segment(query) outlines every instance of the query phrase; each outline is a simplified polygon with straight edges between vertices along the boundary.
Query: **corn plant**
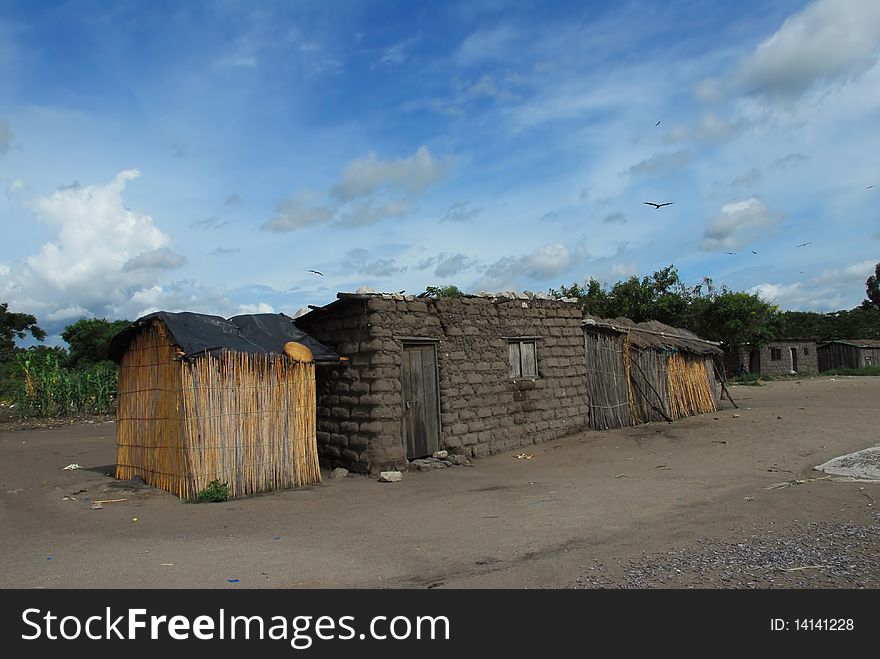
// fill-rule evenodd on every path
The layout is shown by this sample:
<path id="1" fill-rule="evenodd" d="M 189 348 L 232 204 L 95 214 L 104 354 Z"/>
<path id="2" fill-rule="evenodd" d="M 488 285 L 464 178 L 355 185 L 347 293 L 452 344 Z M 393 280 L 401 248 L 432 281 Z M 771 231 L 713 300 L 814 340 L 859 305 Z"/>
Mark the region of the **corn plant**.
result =
<path id="1" fill-rule="evenodd" d="M 22 417 L 77 417 L 111 413 L 115 410 L 117 386 L 117 370 L 114 364 L 106 362 L 93 364 L 76 369 L 63 368 L 55 355 L 38 356 L 20 355 L 16 359 L 24 377 L 16 399 L 16 411 Z"/>

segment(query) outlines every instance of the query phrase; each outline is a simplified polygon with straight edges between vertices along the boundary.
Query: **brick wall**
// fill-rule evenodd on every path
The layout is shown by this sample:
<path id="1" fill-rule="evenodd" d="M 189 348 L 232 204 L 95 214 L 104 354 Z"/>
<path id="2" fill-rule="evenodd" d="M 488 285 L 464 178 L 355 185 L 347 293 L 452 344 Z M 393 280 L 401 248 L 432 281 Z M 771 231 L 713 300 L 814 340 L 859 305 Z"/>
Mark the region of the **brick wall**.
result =
<path id="1" fill-rule="evenodd" d="M 773 341 L 761 347 L 761 374 L 765 376 L 770 375 L 787 375 L 791 373 L 792 363 L 789 349 L 793 347 L 797 349 L 798 373 L 804 375 L 814 375 L 818 373 L 817 346 L 816 342 L 796 341 Z M 771 357 L 771 351 L 774 347 L 781 351 L 781 359 L 775 361 Z M 808 354 L 804 354 L 804 349 L 808 350 Z"/>
<path id="2" fill-rule="evenodd" d="M 344 466 L 358 472 L 374 472 L 384 468 L 405 466 L 406 458 L 402 435 L 401 358 L 405 337 L 436 338 L 441 416 L 440 448 L 477 457 L 540 442 L 587 428 L 586 379 L 581 311 L 575 304 L 543 299 L 468 297 L 441 299 L 407 299 L 373 296 L 366 298 L 345 298 L 296 322 L 318 340 L 351 359 L 348 367 L 320 368 L 318 376 L 318 437 L 321 459 L 329 466 Z M 536 379 L 510 379 L 507 337 L 536 336 L 538 375 Z"/>

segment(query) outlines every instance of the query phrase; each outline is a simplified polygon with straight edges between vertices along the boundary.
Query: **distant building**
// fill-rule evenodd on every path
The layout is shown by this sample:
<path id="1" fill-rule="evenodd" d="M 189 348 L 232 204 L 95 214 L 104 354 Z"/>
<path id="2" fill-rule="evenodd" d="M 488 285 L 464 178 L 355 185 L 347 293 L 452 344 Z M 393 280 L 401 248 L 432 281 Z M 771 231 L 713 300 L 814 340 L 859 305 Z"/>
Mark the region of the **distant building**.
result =
<path id="1" fill-rule="evenodd" d="M 804 375 L 815 375 L 819 372 L 817 352 L 817 343 L 814 339 L 802 338 L 791 338 L 787 339 L 776 339 L 759 346 L 744 344 L 729 347 L 725 356 L 725 366 L 729 375 L 734 376 L 743 369 L 748 373 L 766 376 L 799 374 Z"/>
<path id="2" fill-rule="evenodd" d="M 818 346 L 818 365 L 820 372 L 839 368 L 849 368 L 854 369 L 869 366 L 880 366 L 880 339 L 850 339 L 846 340 L 832 340 Z"/>

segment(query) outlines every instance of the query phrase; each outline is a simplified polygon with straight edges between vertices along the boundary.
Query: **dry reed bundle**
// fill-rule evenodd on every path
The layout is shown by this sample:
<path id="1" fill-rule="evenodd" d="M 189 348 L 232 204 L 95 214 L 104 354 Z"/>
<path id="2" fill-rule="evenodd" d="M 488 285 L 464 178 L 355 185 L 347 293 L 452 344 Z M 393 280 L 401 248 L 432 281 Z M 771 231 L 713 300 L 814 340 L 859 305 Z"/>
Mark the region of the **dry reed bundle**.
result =
<path id="1" fill-rule="evenodd" d="M 181 393 L 183 422 L 186 428 L 185 448 L 189 477 L 186 496 L 192 496 L 216 479 L 227 483 L 232 497 L 320 482 L 316 437 L 315 367 L 312 361 L 294 362 L 282 355 L 249 354 L 225 352 L 217 356 L 204 355 L 190 364 L 181 364 Z"/>
<path id="2" fill-rule="evenodd" d="M 603 332 L 585 332 L 585 352 L 588 390 L 589 422 L 591 429 L 607 429 L 633 425 L 633 421 L 629 400 L 629 383 L 623 358 L 623 339 L 621 335 Z"/>
<path id="3" fill-rule="evenodd" d="M 717 411 L 717 402 L 714 390 L 714 375 L 706 363 L 712 359 L 701 356 L 684 355 L 680 353 L 674 353 L 667 358 L 667 376 L 669 395 L 669 408 L 672 418 L 680 418 L 701 413 Z"/>
<path id="4" fill-rule="evenodd" d="M 117 440 L 116 479 L 127 479 L 138 475 L 147 483 L 181 496 L 185 495 L 187 482 L 181 419 L 178 412 L 178 394 L 180 386 L 179 366 L 175 359 L 177 351 L 163 323 L 153 323 L 135 337 L 122 359 L 119 369 L 116 434 Z"/>
<path id="5" fill-rule="evenodd" d="M 631 362 L 634 367 L 630 370 L 634 390 L 639 395 L 635 398 L 639 422 L 651 422 L 669 420 L 668 407 L 668 393 L 666 371 L 666 360 L 664 354 L 652 349 L 641 349 L 633 348 Z"/>

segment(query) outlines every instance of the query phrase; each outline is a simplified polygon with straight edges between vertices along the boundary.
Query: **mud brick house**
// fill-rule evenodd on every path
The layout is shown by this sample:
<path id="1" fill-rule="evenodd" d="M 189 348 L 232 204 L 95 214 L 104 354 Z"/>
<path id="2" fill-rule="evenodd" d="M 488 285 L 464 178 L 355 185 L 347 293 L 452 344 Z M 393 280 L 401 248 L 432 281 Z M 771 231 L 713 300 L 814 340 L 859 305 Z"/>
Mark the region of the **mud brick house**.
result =
<path id="1" fill-rule="evenodd" d="M 439 449 L 480 457 L 587 429 L 587 393 L 582 312 L 574 301 L 553 300 L 547 296 L 516 293 L 438 298 L 369 293 L 340 293 L 333 303 L 313 309 L 296 320 L 297 326 L 347 359 L 347 363 L 324 368 L 317 373 L 317 440 L 322 463 L 364 473 L 392 467 L 403 468 L 408 460 L 429 456 Z"/>
<path id="2" fill-rule="evenodd" d="M 795 338 L 793 339 L 777 339 L 770 341 L 759 347 L 747 344 L 729 347 L 725 357 L 725 366 L 729 373 L 734 374 L 744 365 L 747 372 L 764 376 L 797 374 L 806 375 L 817 375 L 818 369 L 817 343 L 815 339 Z"/>

